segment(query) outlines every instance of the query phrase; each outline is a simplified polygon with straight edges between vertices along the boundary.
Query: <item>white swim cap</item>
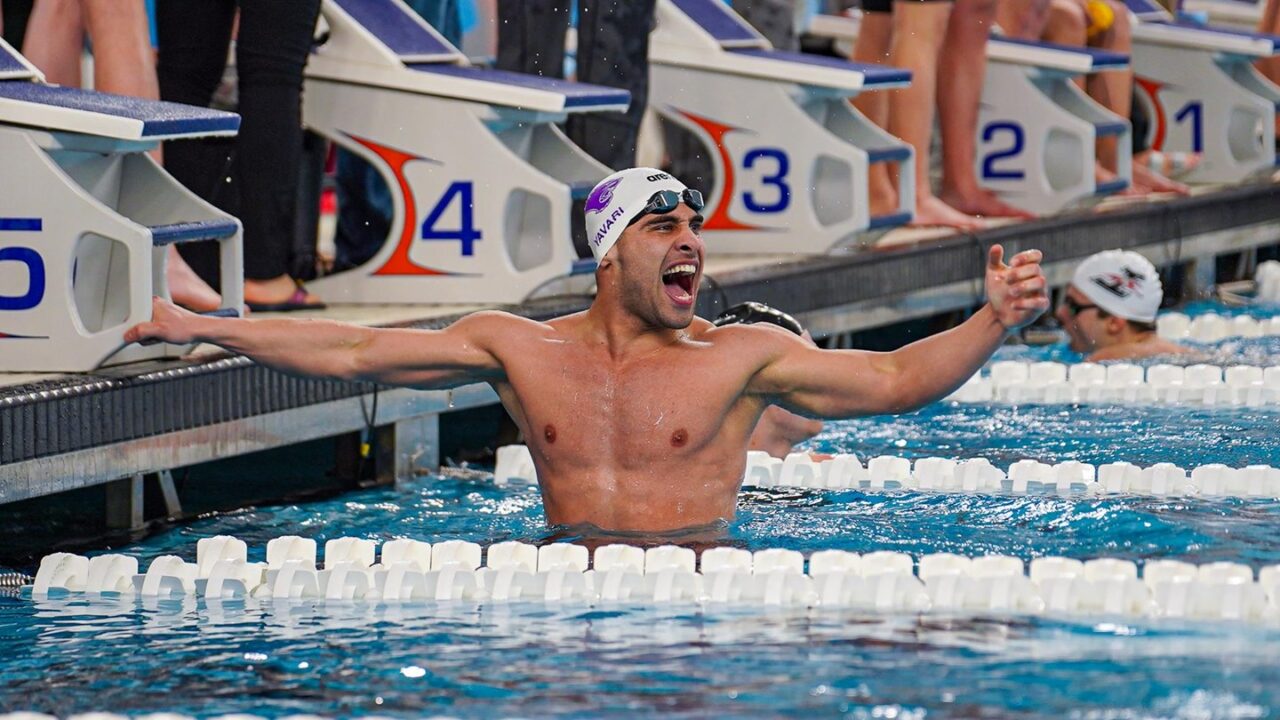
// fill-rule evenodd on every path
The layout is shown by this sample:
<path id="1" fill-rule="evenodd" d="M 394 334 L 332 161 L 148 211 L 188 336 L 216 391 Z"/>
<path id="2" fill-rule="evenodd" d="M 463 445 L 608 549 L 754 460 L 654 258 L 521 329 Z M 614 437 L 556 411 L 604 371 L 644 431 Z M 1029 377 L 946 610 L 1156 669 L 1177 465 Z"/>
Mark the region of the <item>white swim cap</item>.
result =
<path id="1" fill-rule="evenodd" d="M 653 168 L 639 167 L 620 171 L 608 176 L 593 188 L 585 203 L 585 221 L 588 243 L 597 262 L 612 248 L 635 215 L 645 208 L 654 193 L 663 190 L 684 191 L 686 186 L 667 173 Z"/>
<path id="2" fill-rule="evenodd" d="M 1144 257 L 1132 251 L 1111 250 L 1097 253 L 1085 259 L 1077 268 L 1073 276 L 1072 285 L 1107 313 L 1123 319 L 1149 323 L 1155 322 L 1163 293 L 1162 283 L 1154 266 Z"/>

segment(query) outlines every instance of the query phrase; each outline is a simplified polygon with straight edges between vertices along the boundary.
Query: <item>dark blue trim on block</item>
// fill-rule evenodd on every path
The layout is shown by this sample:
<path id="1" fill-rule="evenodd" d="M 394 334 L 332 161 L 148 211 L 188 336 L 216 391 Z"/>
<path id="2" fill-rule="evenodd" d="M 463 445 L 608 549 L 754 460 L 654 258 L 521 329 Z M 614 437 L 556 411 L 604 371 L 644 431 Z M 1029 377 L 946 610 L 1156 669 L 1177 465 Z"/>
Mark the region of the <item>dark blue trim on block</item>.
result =
<path id="1" fill-rule="evenodd" d="M 1010 38 L 1005 36 L 992 37 L 998 42 L 1037 48 L 1043 48 L 1063 52 L 1089 56 L 1092 61 L 1092 66 L 1095 70 L 1106 68 L 1121 68 L 1129 66 L 1129 56 L 1124 54 L 1084 47 Z"/>
<path id="2" fill-rule="evenodd" d="M 736 54 L 788 63 L 809 65 L 862 73 L 864 87 L 893 84 L 905 84 L 910 82 L 912 73 L 908 70 L 866 63 L 856 63 L 838 58 L 806 53 L 784 51 L 768 49 L 748 49 L 731 50 Z"/>
<path id="3" fill-rule="evenodd" d="M 406 66 L 417 71 L 503 85 L 527 88 L 560 94 L 565 96 L 565 108 L 581 108 L 630 104 L 631 96 L 627 90 L 573 82 L 555 78 L 549 78 L 522 73 L 442 64 L 417 63 Z"/>
<path id="4" fill-rule="evenodd" d="M 17 72 L 30 73 L 31 71 L 15 56 L 11 54 L 6 50 L 0 49 L 0 73 L 10 73 Z"/>
<path id="5" fill-rule="evenodd" d="M 907 147 L 889 147 L 885 148 L 871 148 L 866 150 L 869 163 L 892 162 L 902 162 L 910 159 L 912 152 L 911 148 Z"/>
<path id="6" fill-rule="evenodd" d="M 1095 125 L 1095 135 L 1100 136 L 1122 135 L 1127 132 L 1130 128 L 1129 124 L 1124 122 L 1108 122 Z"/>
<path id="7" fill-rule="evenodd" d="M 204 311 L 197 314 L 208 317 L 236 318 L 240 317 L 240 311 L 235 308 L 221 308 L 210 311 Z"/>
<path id="8" fill-rule="evenodd" d="M 869 220 L 868 229 L 875 229 L 889 227 L 895 227 L 907 224 L 912 220 L 913 216 L 912 212 L 902 211 L 904 212 L 893 213 L 877 216 L 872 216 Z"/>
<path id="9" fill-rule="evenodd" d="M 1144 15 L 1151 14 L 1165 15 L 1165 9 L 1161 6 L 1149 0 L 1124 0 L 1124 3 L 1128 10 L 1140 17 Z"/>
<path id="10" fill-rule="evenodd" d="M 415 17 L 409 15 L 400 6 L 387 0 L 335 0 L 336 4 L 399 56 L 430 55 L 457 55 L 458 51 L 441 38 L 420 25 Z"/>
<path id="11" fill-rule="evenodd" d="M 731 10 L 720 0 L 674 0 L 674 4 L 684 13 L 718 41 L 722 43 L 748 41 L 759 42 L 760 38 Z"/>
<path id="12" fill-rule="evenodd" d="M 203 134 L 238 131 L 240 116 L 231 113 L 168 102 L 148 100 L 76 88 L 48 85 L 29 82 L 0 82 L 0 98 L 141 121 L 143 125 L 141 137 L 150 137 Z"/>
<path id="13" fill-rule="evenodd" d="M 571 198 L 575 200 L 579 200 L 586 199 L 597 183 L 589 182 L 579 182 L 570 184 Z"/>
<path id="14" fill-rule="evenodd" d="M 580 275 L 593 273 L 598 265 L 596 259 L 586 258 L 584 259 L 578 259 L 574 261 L 571 267 L 570 275 Z"/>
<path id="15" fill-rule="evenodd" d="M 1252 40 L 1262 40 L 1270 42 L 1275 53 L 1276 46 L 1280 46 L 1280 36 L 1266 33 L 1261 33 L 1247 30 L 1217 26 L 1207 26 L 1186 20 L 1178 20 L 1171 22 L 1165 22 L 1159 24 L 1172 26 L 1204 33 L 1209 33 L 1244 38 Z"/>
<path id="16" fill-rule="evenodd" d="M 1097 184 L 1095 188 L 1095 196 L 1101 196 L 1109 195 L 1123 190 L 1129 187 L 1129 181 L 1123 178 L 1116 178 L 1116 179 Z"/>
<path id="17" fill-rule="evenodd" d="M 42 232 L 42 218 L 6 218 L 0 217 L 0 231 L 35 232 Z"/>
<path id="18" fill-rule="evenodd" d="M 213 220 L 175 223 L 150 227 L 154 245 L 159 246 L 171 244 L 207 240 L 215 240 L 233 236 L 238 231 L 238 225 L 234 220 Z"/>

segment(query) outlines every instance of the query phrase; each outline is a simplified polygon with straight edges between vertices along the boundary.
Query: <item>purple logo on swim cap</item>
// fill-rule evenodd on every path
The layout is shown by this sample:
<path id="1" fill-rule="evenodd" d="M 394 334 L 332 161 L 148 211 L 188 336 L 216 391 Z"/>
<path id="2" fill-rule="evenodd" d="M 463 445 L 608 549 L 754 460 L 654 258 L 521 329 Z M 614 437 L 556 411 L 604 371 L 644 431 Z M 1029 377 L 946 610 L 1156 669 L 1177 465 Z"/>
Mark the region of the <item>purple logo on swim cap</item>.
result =
<path id="1" fill-rule="evenodd" d="M 593 190 L 586 201 L 585 212 L 594 212 L 599 213 L 606 209 L 612 200 L 614 191 L 623 178 L 620 177 L 602 184 Z"/>

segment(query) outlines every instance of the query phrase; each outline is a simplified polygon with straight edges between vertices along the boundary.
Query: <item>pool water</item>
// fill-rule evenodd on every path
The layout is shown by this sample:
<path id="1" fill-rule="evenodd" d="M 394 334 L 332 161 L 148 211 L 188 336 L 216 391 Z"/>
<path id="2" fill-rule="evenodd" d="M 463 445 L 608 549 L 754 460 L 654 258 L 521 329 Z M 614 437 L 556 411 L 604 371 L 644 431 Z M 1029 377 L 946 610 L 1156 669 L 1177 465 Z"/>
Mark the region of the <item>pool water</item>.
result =
<path id="1" fill-rule="evenodd" d="M 59 714 L 105 709 L 133 715 L 164 710 L 208 717 L 223 713 L 481 717 L 732 717 L 846 716 L 858 718 L 1259 718 L 1280 715 L 1280 626 L 1099 617 L 873 615 L 841 610 L 786 610 L 440 604 L 405 605 L 176 601 L 120 602 L 74 598 L 38 601 L 24 595 L 0 598 L 0 708 Z M 1092 558 L 1227 560 L 1261 566 L 1280 562 L 1280 501 L 1262 500 L 745 489 L 726 541 L 755 548 L 879 550 Z M 810 445 L 815 450 L 875 455 L 985 457 L 1003 467 L 1015 460 L 1249 465 L 1280 465 L 1279 410 L 1154 407 L 970 406 L 938 404 L 908 415 L 831 423 Z M 319 502 L 262 507 L 200 519 L 113 551 L 136 555 L 144 565 L 160 554 L 179 554 L 192 561 L 198 538 L 234 534 L 250 543 L 250 560 L 262 560 L 266 540 L 278 536 L 461 539 L 485 543 L 546 538 L 538 492 L 528 484 L 497 488 L 484 470 L 463 469 Z M 1002 350 L 998 358 L 1074 359 L 1061 347 Z M 1280 357 L 1280 338 L 1236 341 L 1257 357 Z"/>

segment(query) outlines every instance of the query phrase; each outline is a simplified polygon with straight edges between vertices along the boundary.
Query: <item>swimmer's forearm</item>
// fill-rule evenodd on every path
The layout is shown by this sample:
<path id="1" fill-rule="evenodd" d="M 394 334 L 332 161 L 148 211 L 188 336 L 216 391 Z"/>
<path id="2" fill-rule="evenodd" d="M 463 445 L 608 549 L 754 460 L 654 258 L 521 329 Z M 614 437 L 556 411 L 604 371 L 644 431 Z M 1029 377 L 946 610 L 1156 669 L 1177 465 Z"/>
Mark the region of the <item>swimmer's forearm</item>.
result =
<path id="1" fill-rule="evenodd" d="M 199 341 L 211 343 L 245 356 L 263 365 L 291 374 L 350 380 L 363 380 L 359 360 L 361 347 L 371 342 L 374 331 L 367 327 L 325 320 L 255 319 L 202 318 L 196 322 L 195 333 Z"/>
<path id="2" fill-rule="evenodd" d="M 950 394 L 981 369 L 1008 336 L 1010 331 L 1000 322 L 989 304 L 984 307 L 959 326 L 912 343 L 891 354 L 898 371 L 898 400 L 902 406 L 900 411 L 918 408 L 938 400 Z"/>

